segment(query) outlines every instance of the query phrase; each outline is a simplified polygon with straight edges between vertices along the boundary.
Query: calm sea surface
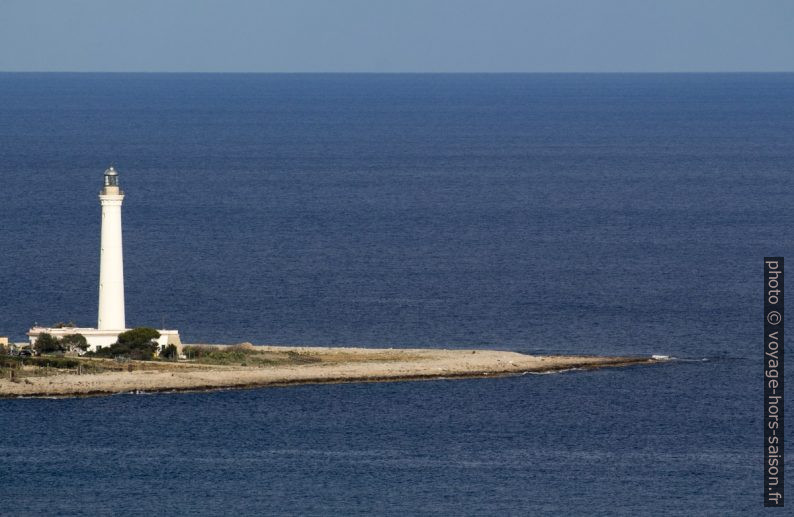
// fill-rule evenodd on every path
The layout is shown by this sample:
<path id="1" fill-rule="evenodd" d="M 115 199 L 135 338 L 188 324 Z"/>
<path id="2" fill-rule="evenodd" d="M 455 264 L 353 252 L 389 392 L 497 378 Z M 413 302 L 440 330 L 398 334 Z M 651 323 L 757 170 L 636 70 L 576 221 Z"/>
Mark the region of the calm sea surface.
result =
<path id="1" fill-rule="evenodd" d="M 507 349 L 532 353 L 667 354 L 680 359 L 668 365 L 481 380 L 311 386 L 188 394 L 132 395 L 67 400 L 0 400 L 0 514 L 197 514 L 388 515 L 670 514 L 747 515 L 762 511 L 762 256 L 794 256 L 794 74 L 634 75 L 280 75 L 0 74 L 0 334 L 20 340 L 30 325 L 72 320 L 82 326 L 95 326 L 99 248 L 99 190 L 104 169 L 114 163 L 127 196 L 123 207 L 127 324 L 178 327 L 185 342 L 253 343 Z"/>

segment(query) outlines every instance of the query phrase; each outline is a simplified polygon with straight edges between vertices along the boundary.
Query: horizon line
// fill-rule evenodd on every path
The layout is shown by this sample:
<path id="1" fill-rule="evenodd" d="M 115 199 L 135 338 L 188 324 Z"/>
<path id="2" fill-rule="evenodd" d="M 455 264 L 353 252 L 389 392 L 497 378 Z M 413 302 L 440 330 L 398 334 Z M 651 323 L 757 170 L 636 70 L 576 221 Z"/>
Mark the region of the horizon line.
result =
<path id="1" fill-rule="evenodd" d="M 221 72 L 193 71 L 165 71 L 121 70 L 103 71 L 91 70 L 0 70 L 0 74 L 31 74 L 96 75 L 100 74 L 115 75 L 131 74 L 148 75 L 304 75 L 735 75 L 746 74 L 758 75 L 793 74 L 794 70 L 738 70 L 682 71 L 678 70 L 662 71 L 616 71 L 594 72 L 590 71 L 580 72 L 569 71 L 563 72 L 424 72 L 250 72 L 228 71 Z"/>
<path id="2" fill-rule="evenodd" d="M 630 70 L 624 71 L 186 71 L 130 70 L 16 70 L 0 70 L 0 74 L 186 74 L 208 74 L 267 75 L 427 75 L 552 75 L 576 74 L 585 75 L 611 74 L 615 75 L 622 74 L 650 75 L 655 74 L 781 74 L 794 73 L 794 69 L 789 70 L 718 70 L 690 71 L 677 70 L 643 71 Z"/>

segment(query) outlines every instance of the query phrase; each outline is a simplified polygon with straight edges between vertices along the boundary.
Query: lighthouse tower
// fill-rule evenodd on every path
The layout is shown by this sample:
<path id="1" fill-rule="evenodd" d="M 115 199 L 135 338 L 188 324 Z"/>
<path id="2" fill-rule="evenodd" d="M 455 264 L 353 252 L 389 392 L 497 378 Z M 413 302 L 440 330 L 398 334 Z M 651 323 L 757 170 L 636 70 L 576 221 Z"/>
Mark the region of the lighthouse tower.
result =
<path id="1" fill-rule="evenodd" d="M 101 236 L 98 323 L 98 330 L 112 330 L 123 331 L 125 327 L 125 315 L 122 240 L 121 209 L 124 195 L 119 186 L 118 173 L 112 166 L 104 172 L 104 185 L 99 195 L 101 207 Z"/>
<path id="2" fill-rule="evenodd" d="M 91 351 L 95 351 L 99 348 L 113 345 L 121 333 L 126 331 L 124 289 L 121 210 L 124 194 L 120 189 L 118 173 L 112 166 L 104 172 L 104 183 L 99 195 L 101 210 L 101 234 L 98 321 L 97 328 L 88 328 L 62 324 L 54 327 L 43 327 L 36 325 L 27 332 L 32 347 L 41 334 L 49 334 L 56 338 L 61 339 L 68 335 L 79 334 L 85 337 Z M 181 351 L 181 342 L 178 330 L 160 329 L 157 343 L 161 346 L 173 344 Z"/>

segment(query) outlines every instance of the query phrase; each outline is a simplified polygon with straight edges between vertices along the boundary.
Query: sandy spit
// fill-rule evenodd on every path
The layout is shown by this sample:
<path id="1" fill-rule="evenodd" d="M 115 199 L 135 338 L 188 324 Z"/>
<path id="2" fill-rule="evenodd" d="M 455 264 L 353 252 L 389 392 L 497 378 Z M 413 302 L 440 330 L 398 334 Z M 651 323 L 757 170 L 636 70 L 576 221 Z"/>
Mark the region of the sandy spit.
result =
<path id="1" fill-rule="evenodd" d="M 188 391 L 275 386 L 298 384 L 415 380 L 483 377 L 518 374 L 532 372 L 537 373 L 580 368 L 595 368 L 636 364 L 652 364 L 660 361 L 647 357 L 548 356 L 533 356 L 511 352 L 486 350 L 391 349 L 256 346 L 263 352 L 295 352 L 313 355 L 322 361 L 316 363 L 282 366 L 253 367 L 247 366 L 201 366 L 188 363 L 173 363 L 166 371 L 111 372 L 85 375 L 65 374 L 42 377 L 28 377 L 22 383 L 0 378 L 0 397 L 62 397 L 106 395 L 120 393 Z"/>

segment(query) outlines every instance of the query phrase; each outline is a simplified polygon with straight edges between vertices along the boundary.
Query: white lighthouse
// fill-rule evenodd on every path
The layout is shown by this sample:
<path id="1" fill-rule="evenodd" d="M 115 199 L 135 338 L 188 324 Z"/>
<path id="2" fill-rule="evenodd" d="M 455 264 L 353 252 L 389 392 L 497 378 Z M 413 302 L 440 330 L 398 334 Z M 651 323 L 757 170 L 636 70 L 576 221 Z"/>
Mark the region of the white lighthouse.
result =
<path id="1" fill-rule="evenodd" d="M 85 337 L 90 349 L 95 351 L 97 347 L 107 347 L 116 342 L 118 335 L 126 330 L 125 310 L 121 210 L 124 194 L 120 189 L 118 172 L 111 166 L 104 173 L 103 187 L 99 195 L 101 211 L 100 268 L 99 280 L 98 323 L 97 328 L 89 328 L 60 325 L 56 327 L 45 327 L 35 326 L 28 331 L 29 341 L 32 346 L 41 334 L 47 333 L 57 338 L 72 334 L 80 334 Z M 177 330 L 158 329 L 160 336 L 157 340 L 160 345 L 174 344 L 181 349 L 181 341 Z"/>
<path id="2" fill-rule="evenodd" d="M 123 267 L 121 209 L 124 195 L 119 186 L 118 173 L 112 166 L 104 172 L 104 185 L 99 197 L 101 208 L 101 231 L 98 324 L 98 330 L 115 330 L 120 332 L 125 329 L 125 313 Z"/>

